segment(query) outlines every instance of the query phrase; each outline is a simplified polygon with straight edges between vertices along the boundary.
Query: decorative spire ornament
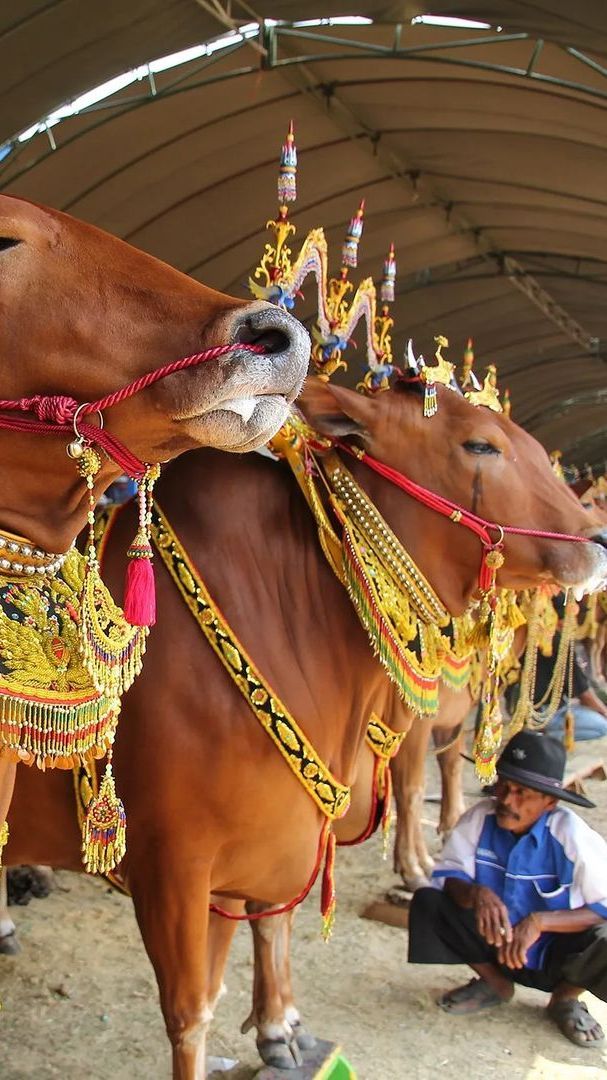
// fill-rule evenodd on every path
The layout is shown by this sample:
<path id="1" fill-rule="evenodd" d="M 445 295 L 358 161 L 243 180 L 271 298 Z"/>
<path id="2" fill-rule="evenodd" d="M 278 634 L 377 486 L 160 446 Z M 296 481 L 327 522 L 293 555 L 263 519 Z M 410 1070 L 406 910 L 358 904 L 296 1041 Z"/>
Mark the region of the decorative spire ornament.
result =
<path id="1" fill-rule="evenodd" d="M 353 269 L 357 267 L 358 246 L 362 235 L 364 220 L 365 198 L 361 200 L 358 210 L 350 221 L 348 231 L 342 249 L 342 275 L 345 268 L 349 268 Z"/>
<path id="2" fill-rule="evenodd" d="M 358 209 L 350 221 L 342 250 L 342 262 L 339 277 L 329 279 L 325 300 L 325 315 L 328 322 L 328 333 L 322 330 L 319 323 L 313 327 L 312 334 L 314 341 L 312 349 L 312 360 L 318 377 L 327 382 L 340 367 L 347 371 L 347 364 L 341 357 L 348 344 L 348 337 L 341 328 L 347 325 L 349 310 L 346 298 L 354 289 L 348 278 L 350 268 L 357 268 L 358 245 L 362 234 L 365 200 L 362 199 Z"/>
<path id="3" fill-rule="evenodd" d="M 291 119 L 285 143 L 282 146 L 277 187 L 279 205 L 286 210 L 286 204 L 295 201 L 297 196 L 296 182 L 297 166 L 297 149 L 295 144 L 294 127 L 293 121 Z"/>
<path id="4" fill-rule="evenodd" d="M 511 403 L 510 392 L 509 388 L 505 388 L 504 395 L 502 405 L 502 409 L 505 416 L 510 417 L 511 413 Z"/>
<path id="5" fill-rule="evenodd" d="M 473 338 L 468 338 L 465 350 L 463 356 L 463 365 L 461 383 L 461 388 L 465 389 L 472 384 L 471 376 L 474 362 Z"/>
<path id="6" fill-rule="evenodd" d="M 391 331 L 394 324 L 389 305 L 394 299 L 395 291 L 396 265 L 394 245 L 391 242 L 388 254 L 383 266 L 383 276 L 380 288 L 381 310 L 374 320 L 373 331 L 374 351 L 377 361 L 372 365 L 368 365 L 362 380 L 355 387 L 359 392 L 372 394 L 388 390 L 390 386 L 390 378 L 396 369 L 393 360 Z"/>
<path id="7" fill-rule="evenodd" d="M 384 263 L 382 281 L 380 287 L 380 299 L 383 304 L 394 303 L 395 293 L 396 267 L 394 244 L 391 242 L 388 255 Z"/>

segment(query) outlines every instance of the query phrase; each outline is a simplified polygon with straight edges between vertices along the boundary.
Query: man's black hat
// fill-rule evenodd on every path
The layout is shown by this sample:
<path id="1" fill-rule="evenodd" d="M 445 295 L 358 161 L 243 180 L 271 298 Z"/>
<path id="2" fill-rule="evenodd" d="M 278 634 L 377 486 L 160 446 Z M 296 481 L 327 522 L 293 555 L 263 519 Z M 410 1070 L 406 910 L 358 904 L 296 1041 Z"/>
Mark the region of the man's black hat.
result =
<path id="1" fill-rule="evenodd" d="M 497 763 L 497 773 L 500 778 L 511 780 L 523 786 L 587 808 L 592 808 L 596 805 L 583 796 L 562 787 L 566 761 L 566 751 L 562 742 L 554 737 L 537 732 L 523 730 L 514 736 L 506 745 Z"/>

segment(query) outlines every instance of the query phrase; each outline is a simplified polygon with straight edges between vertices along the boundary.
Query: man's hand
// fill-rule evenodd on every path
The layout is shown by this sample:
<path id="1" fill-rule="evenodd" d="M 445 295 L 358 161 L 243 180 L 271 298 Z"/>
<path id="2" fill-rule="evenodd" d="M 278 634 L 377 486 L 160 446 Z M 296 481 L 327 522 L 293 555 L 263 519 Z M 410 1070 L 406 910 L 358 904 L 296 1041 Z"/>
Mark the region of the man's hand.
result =
<path id="1" fill-rule="evenodd" d="M 488 887 L 477 885 L 474 889 L 472 897 L 472 906 L 475 913 L 477 929 L 480 935 L 492 946 L 499 947 L 506 943 L 512 942 L 513 933 L 508 914 L 507 908 L 494 891 Z"/>
<path id="2" fill-rule="evenodd" d="M 512 931 L 510 940 L 502 939 L 502 944 L 498 947 L 497 958 L 499 963 L 512 969 L 522 969 L 525 965 L 529 948 L 537 941 L 541 933 L 541 917 L 535 913 L 531 913 L 519 922 Z"/>

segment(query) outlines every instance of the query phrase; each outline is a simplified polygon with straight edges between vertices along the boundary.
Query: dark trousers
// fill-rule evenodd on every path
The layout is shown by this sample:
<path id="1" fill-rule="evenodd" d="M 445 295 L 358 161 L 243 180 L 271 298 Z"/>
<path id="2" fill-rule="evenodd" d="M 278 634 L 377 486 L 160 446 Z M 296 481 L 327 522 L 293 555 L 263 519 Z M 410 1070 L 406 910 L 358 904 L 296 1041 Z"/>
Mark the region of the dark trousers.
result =
<path id="1" fill-rule="evenodd" d="M 414 893 L 409 915 L 409 962 L 424 964 L 480 964 L 489 962 L 497 966 L 496 949 L 485 941 L 477 931 L 474 912 L 460 907 L 444 892 L 431 888 L 421 888 Z M 549 992 L 561 981 L 588 990 L 603 1001 L 607 1001 L 607 921 L 579 934 L 556 934 L 547 952 L 543 968 L 513 970 L 502 966 L 501 970 L 515 982 Z"/>

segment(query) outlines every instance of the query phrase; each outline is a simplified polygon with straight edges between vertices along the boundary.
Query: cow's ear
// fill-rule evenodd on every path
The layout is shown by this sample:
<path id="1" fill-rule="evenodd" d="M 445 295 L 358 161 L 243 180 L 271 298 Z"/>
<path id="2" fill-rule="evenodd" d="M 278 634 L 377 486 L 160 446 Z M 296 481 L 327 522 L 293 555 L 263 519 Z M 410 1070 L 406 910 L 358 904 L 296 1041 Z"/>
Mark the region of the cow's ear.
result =
<path id="1" fill-rule="evenodd" d="M 370 429 L 373 416 L 373 401 L 359 393 L 340 386 L 332 385 L 316 377 L 309 377 L 306 381 L 303 391 L 297 402 L 309 423 L 317 430 L 324 434 L 339 437 L 354 434 L 364 436 Z"/>

